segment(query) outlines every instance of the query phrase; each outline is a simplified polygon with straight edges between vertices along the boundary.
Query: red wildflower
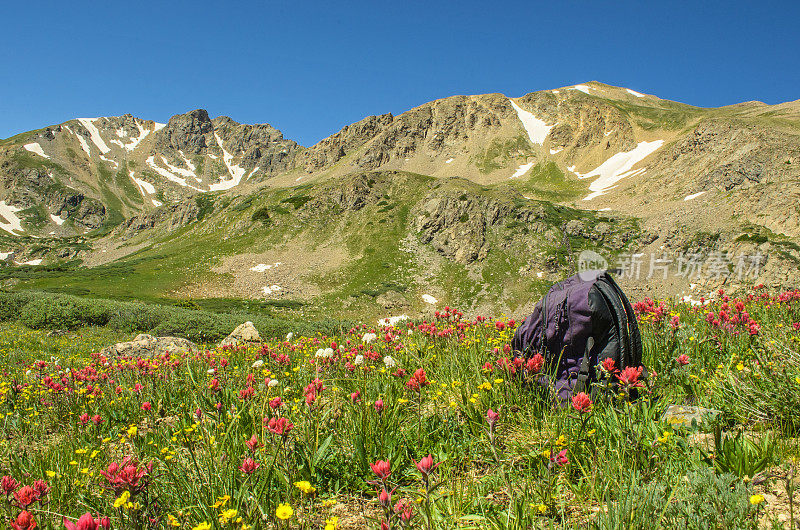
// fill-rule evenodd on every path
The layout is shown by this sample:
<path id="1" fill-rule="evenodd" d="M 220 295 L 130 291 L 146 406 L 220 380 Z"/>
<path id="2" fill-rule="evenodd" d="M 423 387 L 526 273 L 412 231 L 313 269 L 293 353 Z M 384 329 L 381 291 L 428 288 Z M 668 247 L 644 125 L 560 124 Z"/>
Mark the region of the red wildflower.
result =
<path id="1" fill-rule="evenodd" d="M 97 530 L 101 522 L 100 520 L 95 520 L 88 511 L 80 517 L 75 523 L 73 523 L 64 518 L 63 523 L 67 530 Z"/>
<path id="2" fill-rule="evenodd" d="M 422 475 L 424 480 L 427 480 L 428 475 L 439 466 L 441 462 L 437 463 L 434 466 L 432 455 L 430 454 L 427 456 L 422 458 L 419 462 L 414 461 L 416 467 Z"/>
<path id="3" fill-rule="evenodd" d="M 274 411 L 282 405 L 282 397 L 278 396 L 273 398 L 269 401 L 269 405 Z"/>
<path id="4" fill-rule="evenodd" d="M 241 400 L 248 400 L 252 398 L 255 394 L 255 390 L 253 386 L 249 386 L 246 388 L 241 390 L 239 394 Z"/>
<path id="5" fill-rule="evenodd" d="M 106 478 L 111 488 L 118 495 L 125 491 L 129 491 L 131 495 L 135 495 L 147 488 L 148 484 L 148 476 L 152 468 L 152 463 L 140 467 L 137 461 L 129 457 L 125 457 L 120 464 L 112 462 L 105 471 L 99 471 Z"/>
<path id="6" fill-rule="evenodd" d="M 239 470 L 243 472 L 248 475 L 253 473 L 261 465 L 253 460 L 254 459 L 247 457 L 243 462 L 239 468 Z"/>
<path id="7" fill-rule="evenodd" d="M 499 417 L 499 413 L 493 411 L 492 409 L 488 409 L 486 416 L 490 427 L 490 430 L 494 431 L 497 421 Z"/>
<path id="8" fill-rule="evenodd" d="M 220 384 L 218 379 L 217 378 L 213 378 L 209 383 L 209 389 L 212 391 L 218 391 L 220 387 Z"/>
<path id="9" fill-rule="evenodd" d="M 611 374 L 615 373 L 617 370 L 614 359 L 612 357 L 608 357 L 603 360 L 601 364 L 603 369 L 606 373 Z"/>
<path id="10" fill-rule="evenodd" d="M 430 383 L 427 379 L 426 373 L 424 369 L 420 368 L 414 372 L 409 380 L 406 384 L 407 388 L 414 391 L 419 391 L 423 387 L 429 385 Z"/>
<path id="11" fill-rule="evenodd" d="M 539 353 L 537 353 L 527 360 L 526 366 L 526 370 L 530 373 L 534 374 L 538 373 L 542 368 L 544 364 L 544 357 Z"/>
<path id="12" fill-rule="evenodd" d="M 572 405 L 578 412 L 583 413 L 589 411 L 593 403 L 590 397 L 584 392 L 580 392 L 572 398 Z"/>
<path id="13" fill-rule="evenodd" d="M 35 480 L 33 487 L 37 494 L 38 498 L 41 498 L 48 494 L 51 488 L 47 482 L 43 480 Z"/>
<path id="14" fill-rule="evenodd" d="M 16 520 L 10 522 L 11 527 L 15 530 L 32 530 L 36 528 L 37 524 L 32 515 L 32 514 L 25 510 L 24 510 L 17 516 Z"/>
<path id="15" fill-rule="evenodd" d="M 385 406 L 383 400 L 379 399 L 375 401 L 374 406 L 376 412 L 380 413 L 384 410 Z"/>
<path id="16" fill-rule="evenodd" d="M 566 455 L 567 453 L 567 449 L 563 449 L 558 453 L 550 458 L 551 463 L 555 463 L 561 466 L 566 465 L 569 461 Z"/>
<path id="17" fill-rule="evenodd" d="M 350 396 L 351 402 L 356 403 L 361 401 L 360 392 L 361 391 L 357 391 L 350 394 Z"/>
<path id="18" fill-rule="evenodd" d="M 97 415 L 94 415 L 90 418 L 92 422 L 96 425 L 99 425 L 105 421 L 101 416 L 96 414 Z"/>
<path id="19" fill-rule="evenodd" d="M 681 354 L 677 359 L 678 364 L 684 366 L 688 364 L 689 363 L 689 359 L 688 355 L 684 354 Z"/>
<path id="20" fill-rule="evenodd" d="M 5 475 L 0 480 L 0 486 L 5 494 L 9 495 L 13 492 L 19 487 L 19 483 L 13 477 Z"/>
<path id="21" fill-rule="evenodd" d="M 257 448 L 262 446 L 261 442 L 259 442 L 257 437 L 254 433 L 251 438 L 245 442 L 249 449 L 254 452 Z"/>
<path id="22" fill-rule="evenodd" d="M 643 370 L 641 366 L 637 368 L 631 367 L 627 367 L 618 374 L 617 376 L 619 380 L 624 386 L 629 387 L 640 387 L 644 385 L 639 379 Z"/>
<path id="23" fill-rule="evenodd" d="M 82 426 L 87 424 L 89 420 L 89 416 L 88 413 L 84 413 L 79 416 L 79 420 Z"/>
<path id="24" fill-rule="evenodd" d="M 286 435 L 293 429 L 294 425 L 288 421 L 288 419 L 283 417 L 277 418 L 274 417 L 269 420 L 268 425 L 268 429 L 271 433 L 282 436 Z"/>
<path id="25" fill-rule="evenodd" d="M 380 480 L 384 481 L 388 478 L 391 473 L 390 468 L 390 462 L 380 460 L 375 463 L 370 465 L 372 470 Z"/>
<path id="26" fill-rule="evenodd" d="M 24 509 L 30 505 L 38 500 L 39 496 L 37 492 L 30 486 L 24 486 L 13 494 L 19 506 Z"/>
<path id="27" fill-rule="evenodd" d="M 152 406 L 150 402 L 145 402 L 141 404 L 141 409 L 147 412 L 151 411 L 152 410 Z"/>

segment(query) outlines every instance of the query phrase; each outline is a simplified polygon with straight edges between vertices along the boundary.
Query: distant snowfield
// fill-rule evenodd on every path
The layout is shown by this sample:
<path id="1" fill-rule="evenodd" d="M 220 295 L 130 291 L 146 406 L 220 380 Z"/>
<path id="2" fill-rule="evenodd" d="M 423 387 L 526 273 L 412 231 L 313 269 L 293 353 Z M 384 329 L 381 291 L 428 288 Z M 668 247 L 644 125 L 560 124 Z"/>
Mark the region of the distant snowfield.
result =
<path id="1" fill-rule="evenodd" d="M 523 175 L 529 171 L 533 166 L 535 162 L 531 162 L 529 163 L 520 165 L 519 167 L 511 177 L 509 177 L 510 179 L 517 178 Z"/>
<path id="2" fill-rule="evenodd" d="M 51 220 L 60 226 L 61 225 L 64 223 L 64 219 L 61 218 L 61 217 L 51 214 L 50 213 Z"/>
<path id="3" fill-rule="evenodd" d="M 78 140 L 81 145 L 82 149 L 86 152 L 87 156 L 91 156 L 91 153 L 90 148 L 84 137 L 82 135 L 75 133 Z"/>
<path id="4" fill-rule="evenodd" d="M 590 94 L 590 90 L 594 89 L 593 88 L 587 85 L 581 84 L 577 85 L 572 86 L 574 87 L 567 88 L 567 90 L 577 90 L 587 94 Z"/>
<path id="5" fill-rule="evenodd" d="M 43 260 L 40 258 L 38 259 L 34 259 L 29 261 L 23 262 L 15 262 L 19 265 L 33 265 L 33 266 L 41 264 Z"/>
<path id="6" fill-rule="evenodd" d="M 45 154 L 40 144 L 36 142 L 30 143 L 23 146 L 26 150 L 33 153 L 43 157 L 47 159 L 51 158 Z"/>
<path id="7" fill-rule="evenodd" d="M 3 216 L 0 220 L 0 229 L 15 235 L 15 232 L 24 232 L 24 231 L 21 225 L 21 219 L 15 214 L 22 209 L 11 205 L 6 204 L 5 199 L 0 202 L 0 216 Z"/>
<path id="8" fill-rule="evenodd" d="M 101 136 L 99 131 L 93 122 L 99 118 L 78 118 L 78 120 L 90 133 L 91 140 L 103 154 L 109 153 L 110 149 Z"/>
<path id="9" fill-rule="evenodd" d="M 14 251 L 11 251 L 7 252 L 0 252 L 0 260 L 6 260 L 13 252 Z"/>
<path id="10" fill-rule="evenodd" d="M 575 171 L 575 165 L 567 168 L 581 179 L 599 177 L 590 184 L 589 189 L 593 192 L 582 200 L 591 200 L 613 188 L 618 181 L 624 178 L 637 175 L 646 172 L 646 167 L 632 171 L 632 167 L 654 152 L 663 145 L 664 140 L 657 140 L 650 142 L 641 142 L 632 151 L 617 153 L 595 169 L 585 174 L 581 174 Z"/>
<path id="11" fill-rule="evenodd" d="M 689 195 L 684 198 L 684 201 L 688 201 L 696 198 L 706 193 L 706 191 L 702 191 L 697 193 Z"/>
<path id="12" fill-rule="evenodd" d="M 223 153 L 223 160 L 232 178 L 229 180 L 222 180 L 209 186 L 209 191 L 221 191 L 230 189 L 238 185 L 244 176 L 246 169 L 232 163 L 233 156 L 224 149 L 222 140 L 216 132 L 214 135 L 217 142 Z"/>
<path id="13" fill-rule="evenodd" d="M 636 91 L 630 89 L 626 89 L 627 92 L 639 98 L 645 97 L 645 95 Z"/>
<path id="14" fill-rule="evenodd" d="M 563 149 L 563 148 L 552 149 L 552 147 L 549 151 L 551 155 L 557 154 L 558 153 L 564 150 Z"/>
<path id="15" fill-rule="evenodd" d="M 513 101 L 509 99 L 509 101 L 516 112 L 532 143 L 542 145 L 553 126 L 548 126 L 544 121 L 537 118 L 530 112 L 526 111 L 520 107 Z"/>
<path id="16" fill-rule="evenodd" d="M 281 287 L 277 285 L 273 285 L 269 286 L 266 286 L 262 287 L 262 291 L 265 295 L 269 295 L 277 292 L 281 290 Z"/>
<path id="17" fill-rule="evenodd" d="M 450 158 L 444 162 L 447 164 L 449 164 L 453 162 L 454 160 L 454 158 Z"/>
<path id="18" fill-rule="evenodd" d="M 146 161 L 149 166 L 155 171 L 159 174 L 171 181 L 176 183 L 182 186 L 191 188 L 201 192 L 207 191 L 198 188 L 187 183 L 185 179 L 177 176 L 168 170 L 157 165 L 155 161 L 155 156 L 151 155 Z"/>
<path id="19" fill-rule="evenodd" d="M 388 326 L 393 325 L 400 321 L 407 320 L 410 318 L 408 315 L 404 314 L 402 315 L 389 317 L 377 320 L 379 325 Z"/>
<path id="20" fill-rule="evenodd" d="M 161 159 L 165 166 L 172 172 L 181 176 L 189 178 L 193 178 L 197 179 L 197 175 L 195 173 L 192 169 L 185 169 L 174 166 L 170 164 L 166 158 L 162 154 Z"/>
<path id="21" fill-rule="evenodd" d="M 274 267 L 277 267 L 283 263 L 281 262 L 277 262 L 273 264 L 258 264 L 250 268 L 249 270 L 255 272 L 264 272 Z"/>
<path id="22" fill-rule="evenodd" d="M 110 140 L 110 142 L 118 145 L 128 151 L 132 151 L 148 136 L 151 131 L 145 127 L 136 120 L 135 123 L 139 131 L 139 135 L 135 138 L 131 138 L 131 142 L 127 144 L 115 139 Z M 121 139 L 127 136 L 126 132 L 122 129 L 118 129 L 116 132 Z"/>
<path id="23" fill-rule="evenodd" d="M 150 195 L 155 194 L 155 189 L 154 185 L 142 179 L 136 178 L 133 171 L 130 171 L 130 176 L 133 181 L 139 186 L 142 191 Z"/>
<path id="24" fill-rule="evenodd" d="M 422 297 L 423 301 L 427 303 L 432 305 L 438 303 L 437 299 L 431 295 L 427 294 L 423 294 Z"/>

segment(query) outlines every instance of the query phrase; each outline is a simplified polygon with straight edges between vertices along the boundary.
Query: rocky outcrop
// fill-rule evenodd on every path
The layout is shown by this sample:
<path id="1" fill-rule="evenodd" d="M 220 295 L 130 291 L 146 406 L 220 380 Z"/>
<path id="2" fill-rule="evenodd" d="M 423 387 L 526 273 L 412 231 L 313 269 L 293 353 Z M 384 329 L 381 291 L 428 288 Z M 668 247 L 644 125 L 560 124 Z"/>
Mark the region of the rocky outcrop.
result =
<path id="1" fill-rule="evenodd" d="M 102 349 L 100 353 L 108 357 L 115 356 L 149 357 L 167 354 L 174 354 L 188 352 L 196 350 L 197 346 L 189 340 L 177 337 L 156 337 L 146 334 L 139 334 L 132 341 L 119 343 Z"/>
<path id="2" fill-rule="evenodd" d="M 0 176 L 2 187 L 9 190 L 7 202 L 22 209 L 43 205 L 47 208 L 50 213 L 63 219 L 70 219 L 76 224 L 86 229 L 94 229 L 100 227 L 105 220 L 107 215 L 105 207 L 99 200 L 85 196 L 83 193 L 62 184 L 55 179 L 53 172 L 41 168 L 25 167 L 5 159 L 0 165 Z"/>
<path id="3" fill-rule="evenodd" d="M 115 232 L 123 240 L 129 239 L 141 232 L 158 226 L 162 230 L 170 232 L 196 221 L 201 210 L 193 197 L 176 203 L 169 204 L 151 211 L 133 216 L 118 226 Z"/>
<path id="4" fill-rule="evenodd" d="M 465 194 L 456 195 L 433 193 L 423 200 L 416 214 L 415 227 L 422 242 L 430 244 L 435 250 L 459 263 L 468 264 L 485 258 L 489 249 L 486 240 L 487 229 L 499 222 L 512 211 L 512 206 L 489 198 Z"/>
<path id="5" fill-rule="evenodd" d="M 214 126 L 206 110 L 202 109 L 197 109 L 187 113 L 173 116 L 166 125 L 158 134 L 158 138 L 155 145 L 155 149 L 160 151 L 171 150 L 182 150 L 188 154 L 201 154 L 209 145 L 206 135 L 213 135 Z M 216 145 L 212 140 L 211 145 Z"/>
<path id="6" fill-rule="evenodd" d="M 221 140 L 225 150 L 238 160 L 237 164 L 249 170 L 258 167 L 260 171 L 269 175 L 286 170 L 291 167 L 300 148 L 295 142 L 284 138 L 282 133 L 268 124 L 247 125 L 238 123 L 225 115 L 212 119 L 204 109 L 198 109 L 184 114 L 173 116 L 164 128 L 156 134 L 155 151 L 167 157 L 177 160 L 173 155 L 176 150 L 188 156 L 212 154 L 218 158 L 222 158 L 222 150 L 217 139 Z"/>
<path id="7" fill-rule="evenodd" d="M 252 322 L 248 321 L 238 326 L 237 326 L 233 332 L 220 342 L 219 347 L 234 346 L 244 343 L 261 343 L 262 341 L 261 337 L 258 331 L 255 327 Z"/>

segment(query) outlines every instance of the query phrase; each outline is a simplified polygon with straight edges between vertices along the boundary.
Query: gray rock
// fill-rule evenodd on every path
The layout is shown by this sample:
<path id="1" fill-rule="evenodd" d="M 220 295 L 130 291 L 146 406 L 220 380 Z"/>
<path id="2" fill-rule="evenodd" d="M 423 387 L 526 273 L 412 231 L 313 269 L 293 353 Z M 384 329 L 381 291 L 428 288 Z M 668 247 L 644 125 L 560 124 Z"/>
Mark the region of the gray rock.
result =
<path id="1" fill-rule="evenodd" d="M 220 342 L 219 346 L 234 346 L 243 343 L 260 343 L 262 340 L 259 333 L 251 321 L 247 321 L 236 328 L 230 335 Z"/>
<path id="2" fill-rule="evenodd" d="M 157 337 L 147 334 L 139 334 L 132 341 L 119 343 L 105 348 L 99 352 L 106 356 L 135 356 L 146 357 L 158 355 L 187 352 L 198 349 L 193 342 L 183 338 L 166 336 L 164 337 Z"/>
<path id="3" fill-rule="evenodd" d="M 714 409 L 709 409 L 697 406 L 675 405 L 670 405 L 666 410 L 662 418 L 665 421 L 671 424 L 683 424 L 688 426 L 695 425 L 701 425 L 717 417 L 722 412 Z"/>

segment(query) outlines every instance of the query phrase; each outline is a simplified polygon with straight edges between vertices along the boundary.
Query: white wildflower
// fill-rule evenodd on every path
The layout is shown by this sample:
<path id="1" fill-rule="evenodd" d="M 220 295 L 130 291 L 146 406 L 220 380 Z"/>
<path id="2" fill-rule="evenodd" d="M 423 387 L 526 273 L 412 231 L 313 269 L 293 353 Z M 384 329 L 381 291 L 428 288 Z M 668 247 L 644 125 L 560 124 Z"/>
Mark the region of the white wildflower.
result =
<path id="1" fill-rule="evenodd" d="M 261 359 L 259 359 L 255 361 L 251 366 L 252 369 L 257 369 L 263 366 L 264 365 L 264 361 Z"/>
<path id="2" fill-rule="evenodd" d="M 390 356 L 386 356 L 382 359 L 384 363 L 387 368 L 392 368 L 396 366 L 396 361 Z"/>
<path id="3" fill-rule="evenodd" d="M 364 360 L 364 356 L 360 354 L 355 357 L 354 362 L 355 365 L 359 365 L 363 364 Z"/>
<path id="4" fill-rule="evenodd" d="M 377 337 L 377 335 L 373 333 L 367 333 L 363 335 L 362 340 L 365 343 L 370 343 L 374 341 Z"/>
<path id="5" fill-rule="evenodd" d="M 270 379 L 270 380 L 267 387 L 272 388 L 278 385 L 279 381 L 276 379 Z"/>
<path id="6" fill-rule="evenodd" d="M 290 341 L 292 340 L 294 336 L 292 332 L 289 332 L 286 336 L 286 341 Z"/>

